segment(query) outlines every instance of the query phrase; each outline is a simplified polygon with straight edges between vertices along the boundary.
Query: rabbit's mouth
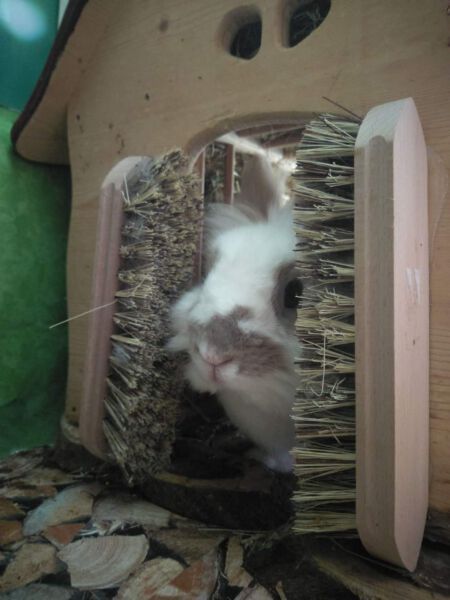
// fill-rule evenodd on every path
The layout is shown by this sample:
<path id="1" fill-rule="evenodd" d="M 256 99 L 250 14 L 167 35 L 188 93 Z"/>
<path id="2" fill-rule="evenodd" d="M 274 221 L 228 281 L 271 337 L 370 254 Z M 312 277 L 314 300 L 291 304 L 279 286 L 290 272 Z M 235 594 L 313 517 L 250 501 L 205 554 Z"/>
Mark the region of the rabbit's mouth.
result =
<path id="1" fill-rule="evenodd" d="M 234 369 L 233 365 L 234 359 L 230 353 L 226 354 L 220 353 L 214 348 L 207 345 L 201 345 L 196 347 L 196 356 L 193 357 L 197 367 L 206 379 L 216 385 L 221 384 L 233 374 Z"/>
<path id="2" fill-rule="evenodd" d="M 216 362 L 210 362 L 209 360 L 205 360 L 202 356 L 208 374 L 208 378 L 215 383 L 219 384 L 224 382 L 224 377 L 229 369 L 227 367 L 232 363 L 232 359 L 227 359 Z"/>
<path id="3" fill-rule="evenodd" d="M 213 382 L 219 383 L 221 382 L 220 373 L 220 369 L 219 367 L 211 366 L 209 370 L 209 375 Z"/>
<path id="4" fill-rule="evenodd" d="M 191 357 L 191 361 L 188 363 L 186 371 L 186 376 L 192 387 L 197 391 L 202 392 L 217 393 L 218 389 L 223 382 L 223 379 L 216 368 L 210 367 L 204 361 L 198 357 Z"/>
<path id="5" fill-rule="evenodd" d="M 208 379 L 212 382 L 217 385 L 223 384 L 225 383 L 227 372 L 226 374 L 227 369 L 225 368 L 225 364 L 229 364 L 224 362 L 224 365 L 219 365 L 206 364 L 206 370 Z"/>

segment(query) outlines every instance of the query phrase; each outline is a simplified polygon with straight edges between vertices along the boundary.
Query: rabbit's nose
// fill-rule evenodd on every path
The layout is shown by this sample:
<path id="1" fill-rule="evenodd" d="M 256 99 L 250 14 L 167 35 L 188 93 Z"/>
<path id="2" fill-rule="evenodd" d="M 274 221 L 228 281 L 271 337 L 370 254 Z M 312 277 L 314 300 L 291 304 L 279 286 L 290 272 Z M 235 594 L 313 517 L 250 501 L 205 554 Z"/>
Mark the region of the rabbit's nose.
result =
<path id="1" fill-rule="evenodd" d="M 202 356 L 202 357 L 205 362 L 214 367 L 219 367 L 229 363 L 233 361 L 232 357 L 221 357 L 214 355 L 208 354 L 204 356 Z"/>
<path id="2" fill-rule="evenodd" d="M 229 363 L 233 361 L 233 356 L 228 352 L 220 352 L 214 347 L 209 344 L 203 343 L 205 342 L 200 342 L 197 347 L 197 350 L 202 360 L 207 364 L 214 369 L 222 366 Z"/>

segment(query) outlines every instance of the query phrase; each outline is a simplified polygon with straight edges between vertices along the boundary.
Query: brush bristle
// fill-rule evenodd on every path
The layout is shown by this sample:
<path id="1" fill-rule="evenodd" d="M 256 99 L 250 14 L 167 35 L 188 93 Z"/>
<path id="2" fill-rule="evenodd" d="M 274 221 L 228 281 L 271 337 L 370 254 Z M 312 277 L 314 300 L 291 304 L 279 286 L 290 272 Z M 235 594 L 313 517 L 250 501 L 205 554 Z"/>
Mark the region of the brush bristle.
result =
<path id="1" fill-rule="evenodd" d="M 296 327 L 302 350 L 298 362 L 300 381 L 294 411 L 297 433 L 297 440 L 294 452 L 298 484 L 293 498 L 296 511 L 294 530 L 300 533 L 348 531 L 355 528 L 355 400 L 354 377 L 355 367 L 354 344 L 355 339 L 354 318 L 354 268 L 353 257 L 354 243 L 353 226 L 354 210 L 353 187 L 353 164 L 354 146 L 360 122 L 330 115 L 321 115 L 307 126 L 297 152 L 297 167 L 294 175 L 295 205 L 295 220 L 298 238 L 298 265 L 301 275 L 306 281 L 302 305 L 298 312 Z"/>
<path id="2" fill-rule="evenodd" d="M 124 187 L 124 222 L 121 247 L 120 288 L 117 294 L 118 309 L 114 317 L 115 331 L 112 340 L 104 429 L 112 454 L 124 473 L 129 484 L 136 483 L 165 468 L 169 463 L 174 437 L 181 383 L 179 359 L 166 353 L 165 344 L 169 335 L 169 307 L 192 282 L 202 220 L 202 203 L 198 178 L 192 174 L 187 174 L 187 159 L 177 150 L 157 159 L 143 159 L 127 177 Z"/>

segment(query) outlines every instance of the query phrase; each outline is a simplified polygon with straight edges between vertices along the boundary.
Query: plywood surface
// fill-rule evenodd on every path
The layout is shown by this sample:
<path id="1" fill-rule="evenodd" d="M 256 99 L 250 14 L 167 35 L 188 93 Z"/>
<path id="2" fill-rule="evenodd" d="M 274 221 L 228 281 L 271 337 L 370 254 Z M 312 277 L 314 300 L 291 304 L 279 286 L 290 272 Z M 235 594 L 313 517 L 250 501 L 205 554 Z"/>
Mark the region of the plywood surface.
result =
<path id="1" fill-rule="evenodd" d="M 272 0 L 253 0 L 263 16 L 262 48 L 252 61 L 239 60 L 228 53 L 219 35 L 225 14 L 242 4 L 235 0 L 170 0 L 132 0 L 115 4 L 107 0 L 90 0 L 87 7 L 102 23 L 108 10 L 108 24 L 91 50 L 68 105 L 68 136 L 73 179 L 73 203 L 68 262 L 69 311 L 73 316 L 89 308 L 99 189 L 105 176 L 116 163 L 126 156 L 159 154 L 176 145 L 195 151 L 216 135 L 241 125 L 258 124 L 277 117 L 300 116 L 331 108 L 321 97 L 328 96 L 364 115 L 372 106 L 410 96 L 415 100 L 424 129 L 427 144 L 440 157 L 444 170 L 450 169 L 450 56 L 447 5 L 445 0 L 334 0 L 329 14 L 322 25 L 295 48 L 285 48 L 282 43 L 283 2 Z M 431 283 L 431 506 L 450 512 L 450 205 L 447 190 L 443 210 L 435 230 Z M 68 415 L 76 422 L 86 344 L 86 318 L 73 322 L 70 331 L 71 358 L 68 397 Z M 38 160 L 52 131 L 51 113 L 58 95 L 42 107 L 26 130 L 19 151 Z M 77 43 L 69 41 L 67 50 L 75 65 L 83 50 L 83 35 L 88 43 L 93 30 L 76 30 Z"/>

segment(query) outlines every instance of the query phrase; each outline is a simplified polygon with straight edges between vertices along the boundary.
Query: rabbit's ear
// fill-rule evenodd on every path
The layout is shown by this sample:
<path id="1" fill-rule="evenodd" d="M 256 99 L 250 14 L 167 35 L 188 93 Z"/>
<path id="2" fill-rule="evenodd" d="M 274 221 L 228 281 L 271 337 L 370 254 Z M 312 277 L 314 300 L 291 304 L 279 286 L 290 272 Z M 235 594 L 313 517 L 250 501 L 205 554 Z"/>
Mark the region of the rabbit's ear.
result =
<path id="1" fill-rule="evenodd" d="M 259 219 L 267 220 L 271 209 L 279 207 L 282 202 L 282 198 L 286 183 L 286 174 L 280 169 L 272 166 L 267 158 L 263 156 L 257 155 L 255 156 L 250 156 L 246 159 L 241 179 L 240 193 L 236 195 L 235 201 L 242 206 L 250 208 L 252 212 L 256 214 Z"/>

